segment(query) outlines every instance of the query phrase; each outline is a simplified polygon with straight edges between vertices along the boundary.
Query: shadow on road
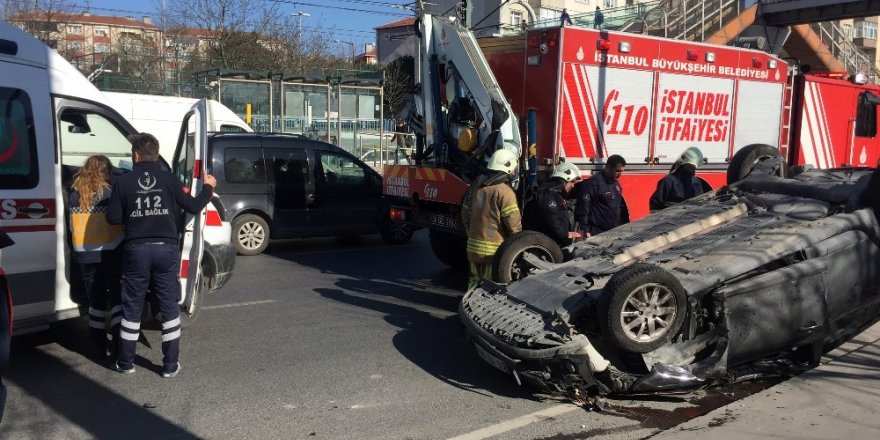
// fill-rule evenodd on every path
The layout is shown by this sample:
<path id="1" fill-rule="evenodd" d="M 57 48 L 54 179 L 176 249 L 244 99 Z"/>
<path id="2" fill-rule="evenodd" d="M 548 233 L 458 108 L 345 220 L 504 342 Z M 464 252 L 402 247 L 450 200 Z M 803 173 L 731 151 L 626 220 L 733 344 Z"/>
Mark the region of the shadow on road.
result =
<path id="1" fill-rule="evenodd" d="M 57 336 L 47 332 L 15 338 L 11 365 L 4 378 L 19 388 L 29 397 L 40 401 L 52 412 L 34 413 L 33 408 L 21 402 L 8 401 L 3 422 L 0 426 L 0 438 L 11 438 L 9 432 L 28 433 L 28 438 L 77 438 L 76 432 L 60 432 L 56 418 L 63 418 L 78 426 L 91 437 L 103 439 L 116 438 L 141 439 L 169 438 L 174 439 L 192 439 L 198 437 L 184 428 L 159 416 L 140 404 L 131 401 L 104 385 L 80 374 L 63 361 L 44 351 L 39 347 Z M 41 376 L 44 380 L 33 380 Z"/>

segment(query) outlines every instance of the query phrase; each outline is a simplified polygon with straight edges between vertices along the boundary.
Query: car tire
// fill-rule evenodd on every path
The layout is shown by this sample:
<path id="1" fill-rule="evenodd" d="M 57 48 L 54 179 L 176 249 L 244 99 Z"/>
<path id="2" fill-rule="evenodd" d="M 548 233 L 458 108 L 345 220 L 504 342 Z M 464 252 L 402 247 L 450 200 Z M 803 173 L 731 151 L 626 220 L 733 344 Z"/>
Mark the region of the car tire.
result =
<path id="1" fill-rule="evenodd" d="M 680 329 L 685 320 L 687 309 L 687 294 L 677 279 L 666 270 L 653 264 L 640 263 L 625 268 L 614 274 L 603 289 L 598 308 L 599 322 L 603 334 L 617 346 L 628 352 L 639 353 L 647 353 L 667 344 Z M 655 326 L 661 322 L 667 324 L 660 329 Z"/>
<path id="2" fill-rule="evenodd" d="M 260 254 L 265 250 L 269 243 L 270 231 L 268 224 L 262 217 L 254 214 L 244 214 L 235 218 L 232 228 L 233 239 L 233 243 L 237 251 L 240 255 L 251 256 Z"/>
<path id="3" fill-rule="evenodd" d="M 414 227 L 398 221 L 393 221 L 386 215 L 383 220 L 380 230 L 380 235 L 386 243 L 393 245 L 401 245 L 409 242 L 413 235 L 414 231 Z"/>
<path id="4" fill-rule="evenodd" d="M 467 239 L 465 236 L 447 232 L 434 230 L 429 230 L 429 241 L 431 249 L 437 259 L 452 269 L 461 270 L 467 270 L 468 264 L 466 249 Z"/>
<path id="5" fill-rule="evenodd" d="M 731 159 L 727 171 L 727 184 L 730 185 L 743 179 L 750 174 L 761 161 L 772 158 L 780 157 L 780 151 L 775 147 L 764 144 L 750 144 L 737 151 Z M 782 165 L 777 171 L 775 175 L 779 177 L 787 177 L 787 165 L 783 159 Z"/>
<path id="6" fill-rule="evenodd" d="M 544 261 L 555 263 L 563 262 L 564 257 L 562 251 L 558 244 L 545 234 L 536 231 L 526 230 L 515 234 L 505 239 L 494 255 L 492 262 L 492 277 L 496 282 L 509 283 L 525 277 L 533 266 L 523 259 L 524 255 L 528 253 Z"/>

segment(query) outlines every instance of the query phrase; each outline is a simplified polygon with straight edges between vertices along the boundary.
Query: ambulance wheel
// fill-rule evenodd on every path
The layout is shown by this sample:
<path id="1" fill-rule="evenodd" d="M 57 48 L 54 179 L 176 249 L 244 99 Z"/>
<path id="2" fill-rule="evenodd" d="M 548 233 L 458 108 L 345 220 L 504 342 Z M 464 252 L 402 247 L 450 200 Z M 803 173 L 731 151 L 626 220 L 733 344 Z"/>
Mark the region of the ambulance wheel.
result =
<path id="1" fill-rule="evenodd" d="M 787 165 L 780 155 L 779 150 L 775 147 L 764 144 L 752 144 L 744 147 L 735 153 L 728 166 L 727 177 L 727 184 L 730 185 L 743 179 L 756 169 L 762 161 L 770 159 L 779 158 L 779 166 L 771 167 L 768 174 L 784 177 L 787 177 Z"/>
<path id="2" fill-rule="evenodd" d="M 237 251 L 240 255 L 251 256 L 260 254 L 265 250 L 269 243 L 270 231 L 268 224 L 262 217 L 254 214 L 244 214 L 235 218 L 232 228 L 233 238 L 233 243 Z"/>
<path id="3" fill-rule="evenodd" d="M 550 263 L 558 263 L 563 261 L 564 256 L 558 244 L 545 234 L 535 231 L 526 230 L 515 234 L 506 239 L 497 250 L 492 260 L 492 278 L 499 283 L 508 283 L 524 278 L 536 266 L 528 260 L 534 258 Z"/>
<path id="4" fill-rule="evenodd" d="M 383 220 L 380 230 L 380 235 L 386 243 L 393 245 L 401 245 L 407 243 L 413 235 L 414 231 L 414 227 L 399 221 L 391 220 L 387 214 Z"/>
<path id="5" fill-rule="evenodd" d="M 625 268 L 614 274 L 603 289 L 599 302 L 598 313 L 599 323 L 603 334 L 617 346 L 632 353 L 647 353 L 665 345 L 679 330 L 684 322 L 687 309 L 687 295 L 677 278 L 661 267 L 652 264 L 640 263 Z"/>
<path id="6" fill-rule="evenodd" d="M 466 246 L 467 240 L 465 236 L 442 231 L 429 230 L 429 240 L 430 246 L 436 258 L 449 267 L 458 270 L 467 270 L 468 262 L 466 252 Z"/>
<path id="7" fill-rule="evenodd" d="M 181 325 L 182 328 L 186 328 L 194 324 L 200 314 L 202 306 L 202 301 L 206 293 L 209 285 L 209 281 L 207 277 L 203 275 L 199 278 L 198 284 L 195 289 L 194 288 L 192 297 L 187 299 L 181 307 L 180 315 Z"/>

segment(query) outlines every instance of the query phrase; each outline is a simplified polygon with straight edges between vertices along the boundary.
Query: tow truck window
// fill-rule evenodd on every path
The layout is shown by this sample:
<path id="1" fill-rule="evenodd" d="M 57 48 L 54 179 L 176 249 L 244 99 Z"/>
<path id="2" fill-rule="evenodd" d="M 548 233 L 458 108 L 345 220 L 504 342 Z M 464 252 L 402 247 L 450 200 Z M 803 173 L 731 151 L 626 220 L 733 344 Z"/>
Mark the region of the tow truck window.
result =
<path id="1" fill-rule="evenodd" d="M 0 87 L 0 189 L 24 189 L 33 188 L 37 185 L 39 178 L 32 110 L 29 97 L 25 92 L 19 89 Z"/>
<path id="2" fill-rule="evenodd" d="M 867 92 L 859 95 L 856 120 L 855 135 L 859 137 L 875 137 L 877 133 L 877 106 L 869 97 Z"/>

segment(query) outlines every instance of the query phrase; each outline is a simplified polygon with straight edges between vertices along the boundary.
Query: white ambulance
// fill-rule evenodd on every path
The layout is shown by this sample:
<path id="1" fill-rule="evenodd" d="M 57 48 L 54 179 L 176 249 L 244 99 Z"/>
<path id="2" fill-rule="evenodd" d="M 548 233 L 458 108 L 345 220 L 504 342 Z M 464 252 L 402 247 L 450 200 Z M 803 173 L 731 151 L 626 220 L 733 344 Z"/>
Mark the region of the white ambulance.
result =
<path id="1" fill-rule="evenodd" d="M 102 154 L 108 156 L 115 167 L 114 172 L 123 173 L 131 164 L 130 144 L 125 137 L 136 131 L 128 121 L 111 108 L 103 94 L 56 52 L 14 26 L 0 20 L 0 226 L 17 244 L 0 251 L 0 265 L 7 274 L 13 302 L 16 333 L 41 329 L 54 320 L 77 316 L 86 298 L 71 272 L 74 265 L 71 261 L 66 203 L 68 190 L 75 172 L 89 155 Z M 181 126 L 181 139 L 190 132 L 195 142 L 179 142 L 169 167 L 193 193 L 201 190 L 205 167 L 205 102 L 201 101 L 188 112 Z M 184 319 L 198 312 L 199 300 L 206 286 L 201 271 L 203 229 L 208 215 L 204 211 L 190 220 L 181 239 L 182 247 L 181 275 L 182 291 L 180 302 Z"/>

